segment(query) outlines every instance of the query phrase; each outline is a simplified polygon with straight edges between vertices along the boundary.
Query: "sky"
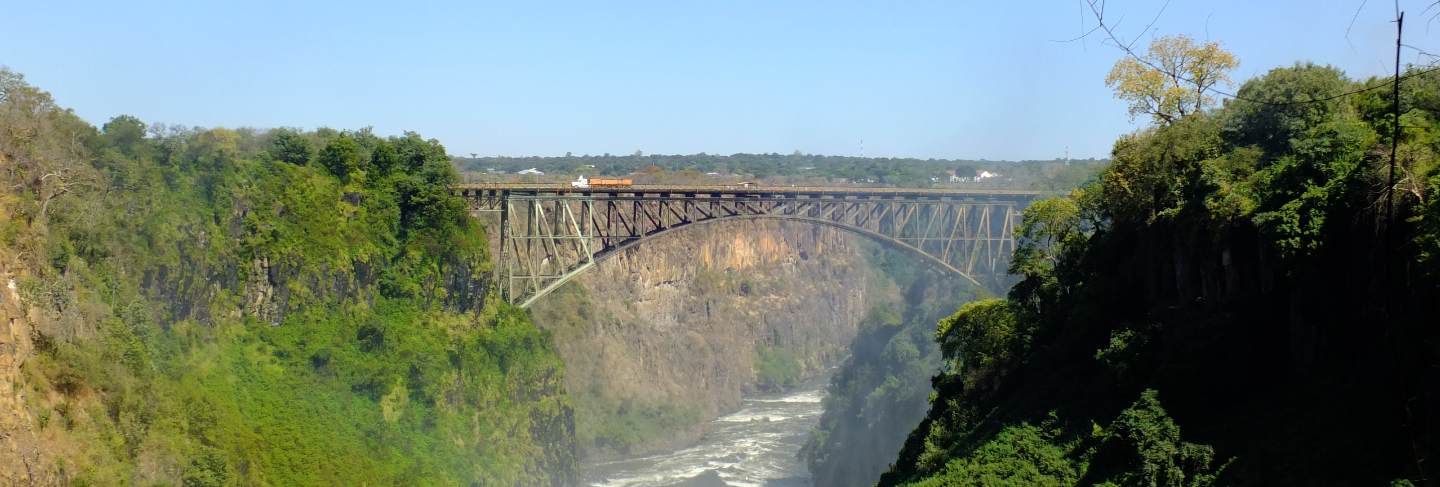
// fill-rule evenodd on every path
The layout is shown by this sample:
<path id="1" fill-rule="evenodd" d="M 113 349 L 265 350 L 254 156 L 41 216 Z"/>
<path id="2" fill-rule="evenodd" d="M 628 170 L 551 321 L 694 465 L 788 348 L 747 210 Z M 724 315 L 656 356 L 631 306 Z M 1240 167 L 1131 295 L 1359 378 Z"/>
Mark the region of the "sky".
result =
<path id="1" fill-rule="evenodd" d="M 383 135 L 414 131 L 440 140 L 453 155 L 523 155 L 763 152 L 999 160 L 1106 157 L 1116 136 L 1141 128 L 1103 82 L 1111 66 L 1124 54 L 1099 35 L 1066 43 L 1095 25 L 1084 0 L 1006 1 L 742 1 L 472 2 L 54 1 L 6 4 L 0 39 L 0 61 L 94 124 L 125 113 L 149 122 L 209 127 L 372 128 Z M 1182 34 L 1219 43 L 1238 57 L 1237 82 L 1301 60 L 1338 66 L 1355 78 L 1386 74 L 1394 68 L 1394 1 L 1366 0 L 1109 0 L 1105 14 L 1117 33 L 1143 47 L 1156 35 Z M 1400 1 L 1408 16 L 1405 44 L 1440 53 L 1440 27 L 1428 0 Z M 1401 58 L 1411 64 L 1436 60 L 1408 47 Z"/>

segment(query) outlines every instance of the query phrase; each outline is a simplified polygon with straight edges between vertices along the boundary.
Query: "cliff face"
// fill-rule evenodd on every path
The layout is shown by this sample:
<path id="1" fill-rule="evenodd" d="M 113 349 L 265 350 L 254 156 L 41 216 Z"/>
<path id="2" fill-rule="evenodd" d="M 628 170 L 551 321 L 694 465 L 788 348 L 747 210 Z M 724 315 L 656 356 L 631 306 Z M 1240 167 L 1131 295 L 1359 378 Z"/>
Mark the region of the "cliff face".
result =
<path id="1" fill-rule="evenodd" d="M 10 268 L 0 269 L 0 285 L 5 286 L 0 291 L 0 333 L 0 484 L 17 485 L 52 482 L 45 474 L 49 470 L 41 466 L 41 450 L 34 425 L 34 420 L 25 406 L 28 392 L 24 387 L 22 364 L 32 356 L 34 347 L 31 338 L 31 327 L 20 306 L 20 297 Z M 40 471 L 37 479 L 37 466 Z"/>
<path id="2" fill-rule="evenodd" d="M 590 456 L 649 451 L 694 438 L 704 422 L 738 406 L 744 390 L 774 388 L 820 372 L 844 359 L 861 317 L 874 302 L 898 297 L 894 285 L 872 271 L 857 241 L 837 230 L 796 223 L 765 221 L 734 221 L 697 226 L 641 244 L 604 263 L 532 307 L 535 323 L 553 332 L 557 347 L 566 363 L 568 384 L 576 405 L 578 438 L 583 452 Z"/>

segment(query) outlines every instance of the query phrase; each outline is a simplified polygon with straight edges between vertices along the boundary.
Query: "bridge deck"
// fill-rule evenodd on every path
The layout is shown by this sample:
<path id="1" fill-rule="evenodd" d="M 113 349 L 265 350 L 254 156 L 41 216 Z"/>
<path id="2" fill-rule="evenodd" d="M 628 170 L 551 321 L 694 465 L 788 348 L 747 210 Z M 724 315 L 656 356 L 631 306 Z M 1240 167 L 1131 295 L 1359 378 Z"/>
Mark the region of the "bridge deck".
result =
<path id="1" fill-rule="evenodd" d="M 990 189 L 918 188 L 819 186 L 709 185 L 682 185 L 668 184 L 578 188 L 565 183 L 544 184 L 538 183 L 469 183 L 452 186 L 458 191 L 508 191 L 514 193 L 582 194 L 724 194 L 766 196 L 783 195 L 852 196 L 907 197 L 935 198 L 942 197 L 981 197 L 1033 199 L 1044 194 L 1037 191 Z"/>

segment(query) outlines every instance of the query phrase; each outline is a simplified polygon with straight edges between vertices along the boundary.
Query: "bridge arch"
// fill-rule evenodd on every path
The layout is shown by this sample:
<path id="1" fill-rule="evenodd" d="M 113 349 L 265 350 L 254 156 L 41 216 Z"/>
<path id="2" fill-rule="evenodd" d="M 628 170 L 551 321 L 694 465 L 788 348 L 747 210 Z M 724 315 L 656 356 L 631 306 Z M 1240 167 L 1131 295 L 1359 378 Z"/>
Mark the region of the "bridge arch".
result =
<path id="1" fill-rule="evenodd" d="M 652 239 L 662 237 L 670 233 L 708 224 L 731 221 L 766 220 L 800 222 L 837 229 L 866 238 L 889 247 L 907 252 L 928 262 L 943 271 L 954 275 L 980 287 L 988 287 L 978 280 L 944 261 L 902 241 L 865 229 L 821 219 L 780 215 L 739 215 L 697 221 L 674 226 L 658 230 L 642 237 L 626 241 L 618 245 L 596 253 L 593 260 L 581 263 L 561 277 L 548 284 L 543 288 L 519 301 L 519 306 L 527 308 L 535 302 L 592 268 L 639 245 Z"/>
<path id="2" fill-rule="evenodd" d="M 1003 292 L 1009 259 L 1015 245 L 1012 233 L 1022 208 L 1038 195 L 1029 192 L 973 191 L 879 188 L 626 187 L 620 188 L 573 188 L 557 185 L 461 185 L 455 190 L 470 201 L 472 213 L 498 215 L 498 257 L 494 277 L 507 301 L 526 307 L 596 264 L 651 239 L 698 224 L 735 220 L 777 220 L 807 223 L 839 229 L 918 256 L 938 268 L 996 292 Z"/>

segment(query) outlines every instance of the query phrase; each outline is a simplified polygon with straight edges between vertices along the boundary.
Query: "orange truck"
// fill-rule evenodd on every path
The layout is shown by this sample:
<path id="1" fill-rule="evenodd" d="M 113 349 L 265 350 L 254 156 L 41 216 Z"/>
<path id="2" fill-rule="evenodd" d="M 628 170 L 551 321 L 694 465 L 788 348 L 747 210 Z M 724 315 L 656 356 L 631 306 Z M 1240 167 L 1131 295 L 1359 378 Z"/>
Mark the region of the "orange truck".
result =
<path id="1" fill-rule="evenodd" d="M 572 187 L 582 188 L 593 187 L 620 187 L 633 185 L 633 180 L 628 178 L 587 178 L 582 175 L 576 180 L 571 182 Z"/>

